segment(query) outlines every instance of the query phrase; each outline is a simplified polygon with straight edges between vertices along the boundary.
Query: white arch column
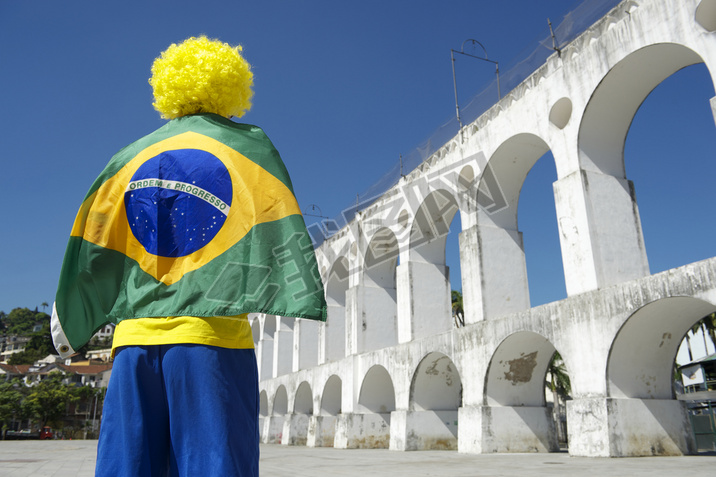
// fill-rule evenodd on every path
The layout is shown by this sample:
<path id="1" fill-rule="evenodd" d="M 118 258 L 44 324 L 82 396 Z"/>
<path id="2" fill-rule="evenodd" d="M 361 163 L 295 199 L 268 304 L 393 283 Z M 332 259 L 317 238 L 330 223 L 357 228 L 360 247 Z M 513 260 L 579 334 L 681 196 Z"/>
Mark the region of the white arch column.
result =
<path id="1" fill-rule="evenodd" d="M 533 332 L 518 332 L 505 339 L 496 350 L 489 363 L 483 398 L 475 404 L 464 405 L 458 411 L 460 425 L 458 429 L 458 450 L 462 453 L 551 452 L 559 449 L 551 410 L 545 406 L 545 373 L 555 349 L 547 339 Z"/>
<path id="2" fill-rule="evenodd" d="M 284 417 L 281 445 L 302 446 L 306 445 L 309 431 L 309 422 L 313 414 L 313 401 L 311 389 L 307 382 L 303 382 L 298 388 L 294 400 L 293 411 Z"/>
<path id="3" fill-rule="evenodd" d="M 293 348 L 294 352 L 293 359 L 293 371 L 295 372 L 303 369 L 307 369 L 318 365 L 319 361 L 319 330 L 324 324 L 313 320 L 299 319 L 295 319 L 293 338 L 294 338 Z"/>
<path id="4" fill-rule="evenodd" d="M 290 373 L 293 369 L 294 347 L 294 337 L 293 335 L 295 322 L 295 318 L 276 317 L 277 324 L 277 328 L 274 334 L 274 347 L 273 370 L 273 376 L 276 377 Z"/>
<path id="5" fill-rule="evenodd" d="M 262 443 L 269 444 L 281 444 L 285 417 L 288 407 L 288 400 L 286 390 L 284 386 L 280 386 L 274 395 L 272 406 L 271 414 L 264 418 L 264 427 L 261 433 L 262 439 Z"/>
<path id="6" fill-rule="evenodd" d="M 649 269 L 633 184 L 629 180 L 594 171 L 579 170 L 554 182 L 555 200 L 567 292 L 569 296 L 609 286 L 648 275 Z"/>
<path id="7" fill-rule="evenodd" d="M 473 225 L 459 234 L 459 239 L 464 307 L 466 323 L 473 323 L 530 308 L 529 292 L 522 236 L 521 232 L 500 227 L 489 223 Z"/>
<path id="8" fill-rule="evenodd" d="M 386 369 L 378 364 L 369 369 L 363 380 L 357 402 L 352 406 L 347 406 L 342 413 L 337 415 L 334 443 L 334 447 L 342 449 L 371 448 L 389 448 L 391 425 L 391 412 L 395 410 L 395 393 L 392 380 Z"/>
<path id="9" fill-rule="evenodd" d="M 403 343 L 441 333 L 451 329 L 451 295 L 449 275 L 449 267 L 443 264 L 429 263 L 411 260 L 397 266 L 396 277 L 398 304 L 398 342 Z"/>
<path id="10" fill-rule="evenodd" d="M 369 284 L 360 284 L 348 289 L 346 296 L 346 313 L 349 325 L 347 336 L 347 346 L 348 354 L 353 355 L 394 345 L 397 341 L 395 290 L 388 289 Z"/>
<path id="11" fill-rule="evenodd" d="M 400 344 L 448 331 L 452 328 L 451 309 L 451 284 L 445 256 L 446 242 L 454 216 L 459 210 L 456 200 L 451 193 L 443 189 L 437 189 L 426 196 L 416 213 L 410 232 L 409 248 L 401 253 L 401 262 L 396 271 L 396 282 L 398 301 L 398 336 Z"/>
<path id="12" fill-rule="evenodd" d="M 442 353 L 435 352 L 427 355 L 418 366 L 410 383 L 404 381 L 400 387 L 409 388 L 409 396 L 405 396 L 405 392 L 398 392 L 398 397 L 409 398 L 409 404 L 397 405 L 398 410 L 391 412 L 390 449 L 404 451 L 427 450 L 457 450 L 458 412 L 462 395 L 462 384 L 460 376 L 453 361 Z"/>
<path id="13" fill-rule="evenodd" d="M 673 399 L 654 399 L 592 397 L 572 400 L 567 402 L 567 417 L 569 424 L 569 455 L 595 457 L 628 457 L 662 455 L 676 455 L 693 454 L 696 450 L 687 413 L 683 403 Z"/>
<path id="14" fill-rule="evenodd" d="M 259 369 L 259 380 L 261 381 L 276 377 L 273 373 L 274 369 L 273 365 L 274 349 L 275 317 L 272 315 L 260 315 L 259 319 L 262 325 L 262 334 L 256 346 L 257 361 Z M 272 324 L 269 320 L 273 320 Z"/>

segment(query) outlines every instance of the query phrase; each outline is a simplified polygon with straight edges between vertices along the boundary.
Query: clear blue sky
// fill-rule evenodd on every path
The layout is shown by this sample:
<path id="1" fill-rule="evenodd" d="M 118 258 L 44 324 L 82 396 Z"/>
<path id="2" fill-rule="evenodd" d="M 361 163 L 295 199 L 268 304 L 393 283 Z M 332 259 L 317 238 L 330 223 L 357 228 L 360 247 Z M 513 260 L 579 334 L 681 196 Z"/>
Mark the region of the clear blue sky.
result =
<path id="1" fill-rule="evenodd" d="M 556 24 L 581 0 L 425 1 L 213 1 L 128 1 L 118 2 L 38 0 L 0 3 L 0 84 L 4 93 L 0 123 L 2 151 L 0 182 L 0 310 L 7 312 L 16 307 L 34 307 L 53 302 L 62 257 L 75 213 L 90 184 L 117 150 L 165 123 L 151 107 L 151 89 L 147 82 L 152 61 L 167 45 L 201 33 L 234 44 L 242 44 L 255 73 L 255 107 L 241 120 L 261 126 L 277 146 L 291 174 L 300 206 L 318 205 L 326 216 L 337 215 L 392 167 L 400 154 L 407 154 L 455 114 L 449 51 L 470 38 L 478 39 L 501 64 L 509 64 L 529 46 L 548 35 L 547 18 Z M 716 131 L 707 100 L 715 95 L 704 67 L 694 67 L 677 74 L 654 92 L 637 116 L 627 144 L 627 173 L 635 181 L 652 272 L 713 256 L 714 221 L 712 204 Z M 553 164 L 546 155 L 528 176 L 520 205 L 520 228 L 524 232 L 533 305 L 565 297 L 551 185 L 556 178 Z M 475 88 L 460 92 L 464 99 L 492 81 L 491 68 L 473 69 Z M 457 237 L 451 234 L 447 257 L 456 274 Z"/>

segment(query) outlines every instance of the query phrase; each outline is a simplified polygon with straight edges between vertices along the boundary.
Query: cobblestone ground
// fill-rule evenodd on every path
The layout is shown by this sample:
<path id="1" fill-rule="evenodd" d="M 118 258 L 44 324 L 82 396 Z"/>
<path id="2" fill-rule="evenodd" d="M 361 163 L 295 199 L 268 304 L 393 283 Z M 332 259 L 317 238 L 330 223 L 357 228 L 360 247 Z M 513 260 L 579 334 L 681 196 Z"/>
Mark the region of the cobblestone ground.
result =
<path id="1" fill-rule="evenodd" d="M 426 476 L 492 476 L 571 476 L 647 476 L 652 477 L 707 476 L 714 475 L 716 467 L 716 454 L 680 457 L 628 458 L 611 459 L 570 457 L 567 453 L 541 454 L 509 454 L 469 455 L 446 451 L 396 452 L 385 450 L 342 450 L 322 448 L 290 447 L 275 445 L 261 447 L 261 475 L 267 477 L 291 475 L 292 477 L 397 476 L 421 477 Z M 94 475 L 96 441 L 0 441 L 0 477 L 90 477 Z"/>

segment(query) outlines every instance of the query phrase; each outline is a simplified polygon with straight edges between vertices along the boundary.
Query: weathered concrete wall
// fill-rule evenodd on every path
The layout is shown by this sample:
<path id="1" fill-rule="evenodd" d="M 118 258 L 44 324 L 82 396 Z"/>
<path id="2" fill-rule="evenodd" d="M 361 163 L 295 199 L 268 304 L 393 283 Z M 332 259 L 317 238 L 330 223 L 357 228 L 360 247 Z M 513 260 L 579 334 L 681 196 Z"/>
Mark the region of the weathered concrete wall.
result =
<path id="1" fill-rule="evenodd" d="M 716 72 L 716 12 L 713 0 L 625 0 L 537 70 L 470 125 L 316 250 L 331 309 L 326 325 L 299 325 L 280 317 L 257 316 L 254 324 L 261 381 L 263 441 L 339 448 L 380 447 L 402 450 L 442 448 L 470 452 L 545 452 L 557 450 L 556 434 L 544 392 L 546 370 L 555 351 L 559 351 L 570 375 L 573 399 L 567 405 L 570 454 L 590 456 L 677 455 L 694 451 L 684 407 L 673 399 L 671 374 L 678 343 L 693 324 L 716 309 L 716 257 L 650 276 L 634 184 L 626 175 L 623 152 L 629 126 L 643 100 L 662 81 L 683 67 L 703 61 L 714 79 Z M 553 188 L 568 299 L 530 308 L 523 238 L 516 219 L 520 192 L 528 171 L 546 151 L 552 151 L 558 176 Z M 451 221 L 459 212 L 462 226 L 459 243 L 466 327 L 453 328 L 450 313 L 450 273 L 445 264 L 445 242 Z M 716 118 L 716 100 L 710 101 Z"/>

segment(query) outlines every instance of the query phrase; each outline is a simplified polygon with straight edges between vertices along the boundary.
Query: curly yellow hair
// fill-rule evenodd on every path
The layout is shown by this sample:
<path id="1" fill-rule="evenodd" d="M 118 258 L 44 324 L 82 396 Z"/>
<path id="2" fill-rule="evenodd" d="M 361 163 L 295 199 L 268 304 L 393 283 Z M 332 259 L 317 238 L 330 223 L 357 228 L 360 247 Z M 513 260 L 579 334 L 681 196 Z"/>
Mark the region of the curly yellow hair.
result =
<path id="1" fill-rule="evenodd" d="M 149 82 L 152 87 L 155 101 L 153 105 L 163 118 L 172 119 L 187 115 L 201 113 L 214 113 L 226 117 L 234 116 L 239 117 L 251 108 L 253 77 L 249 63 L 241 56 L 242 46 L 233 47 L 218 40 L 211 40 L 204 36 L 190 38 L 179 44 L 171 44 L 153 63 Z"/>

